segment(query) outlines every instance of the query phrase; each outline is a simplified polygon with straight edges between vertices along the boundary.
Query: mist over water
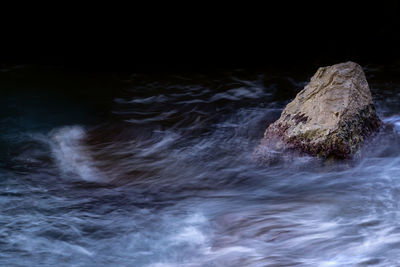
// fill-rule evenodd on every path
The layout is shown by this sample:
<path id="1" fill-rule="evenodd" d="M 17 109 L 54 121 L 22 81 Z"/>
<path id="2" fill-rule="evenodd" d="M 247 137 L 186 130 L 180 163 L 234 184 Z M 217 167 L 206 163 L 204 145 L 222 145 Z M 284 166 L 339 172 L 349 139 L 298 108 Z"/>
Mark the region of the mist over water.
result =
<path id="1" fill-rule="evenodd" d="M 33 66 L 9 69 L 0 74 L 0 84 L 3 88 L 1 99 L 0 149 L 1 153 L 0 174 L 0 266 L 291 266 L 397 266 L 400 262 L 400 119 L 398 66 L 363 66 L 369 81 L 377 111 L 381 118 L 392 127 L 378 133 L 362 148 L 362 156 L 353 160 L 330 163 L 306 156 L 293 158 L 273 166 L 262 166 L 253 161 L 252 155 L 269 123 L 277 119 L 285 105 L 299 92 L 317 69 L 312 67 L 294 73 L 270 70 L 232 70 L 209 74 L 140 74 L 91 77 L 68 75 L 53 69 L 39 70 Z M 53 81 L 44 82 L 37 77 L 55 77 Z"/>

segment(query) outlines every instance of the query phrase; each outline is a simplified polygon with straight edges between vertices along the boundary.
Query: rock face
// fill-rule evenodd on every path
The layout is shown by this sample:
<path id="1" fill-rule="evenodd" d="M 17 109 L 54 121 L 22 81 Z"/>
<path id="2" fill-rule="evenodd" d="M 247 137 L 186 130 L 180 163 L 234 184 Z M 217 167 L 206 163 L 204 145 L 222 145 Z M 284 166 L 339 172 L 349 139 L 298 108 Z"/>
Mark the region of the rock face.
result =
<path id="1" fill-rule="evenodd" d="M 286 106 L 279 119 L 270 125 L 265 131 L 263 140 L 255 152 L 257 157 L 266 160 L 271 160 L 277 152 L 283 152 L 288 150 L 297 151 L 311 155 L 326 158 L 347 158 L 356 153 L 366 137 L 378 129 L 382 123 L 375 111 L 369 87 L 362 69 L 359 65 L 353 62 L 348 62 L 319 68 L 307 86 L 297 94 L 296 98 Z"/>

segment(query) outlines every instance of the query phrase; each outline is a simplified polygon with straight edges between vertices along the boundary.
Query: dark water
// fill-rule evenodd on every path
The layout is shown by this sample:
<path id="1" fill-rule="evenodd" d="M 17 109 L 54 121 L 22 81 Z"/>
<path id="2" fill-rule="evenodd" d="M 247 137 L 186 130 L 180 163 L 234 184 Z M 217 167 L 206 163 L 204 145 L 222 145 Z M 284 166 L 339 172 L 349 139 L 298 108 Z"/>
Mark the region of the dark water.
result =
<path id="1" fill-rule="evenodd" d="M 352 161 L 326 164 L 305 156 L 277 166 L 259 166 L 252 161 L 252 153 L 268 124 L 278 118 L 282 109 L 309 80 L 318 66 L 312 65 L 286 69 L 235 70 L 206 73 L 156 73 L 150 74 L 106 73 L 98 74 L 69 71 L 58 68 L 31 66 L 8 66 L 0 71 L 1 102 L 0 145 L 0 266 L 333 266 L 398 266 L 400 261 L 400 66 L 364 65 L 379 115 L 386 121 L 394 124 L 393 131 L 381 132 L 364 147 L 362 158 Z"/>

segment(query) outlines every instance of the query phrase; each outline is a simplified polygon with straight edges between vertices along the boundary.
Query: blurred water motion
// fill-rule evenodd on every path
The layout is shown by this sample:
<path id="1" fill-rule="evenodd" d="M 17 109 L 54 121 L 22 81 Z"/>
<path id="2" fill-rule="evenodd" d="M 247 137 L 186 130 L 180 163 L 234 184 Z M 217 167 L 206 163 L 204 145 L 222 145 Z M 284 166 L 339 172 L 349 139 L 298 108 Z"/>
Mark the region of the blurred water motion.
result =
<path id="1" fill-rule="evenodd" d="M 1 100 L 1 117 L 0 213 L 0 265 L 5 266 L 354 266 L 362 265 L 395 266 L 400 262 L 400 168 L 399 111 L 400 82 L 395 71 L 390 72 L 382 66 L 364 66 L 378 112 L 384 121 L 394 125 L 393 130 L 382 131 L 363 147 L 363 157 L 358 160 L 325 164 L 317 159 L 302 157 L 276 166 L 259 166 L 252 161 L 252 153 L 268 124 L 278 118 L 282 109 L 307 82 L 315 70 L 304 69 L 295 74 L 265 70 L 233 70 L 211 75 L 203 74 L 135 75 L 120 77 L 65 77 L 57 70 L 38 70 L 31 66 L 24 68 L 15 68 L 1 73 L 0 82 L 4 89 Z M 44 82 L 31 73 L 37 73 L 40 78 L 49 74 L 54 80 Z"/>

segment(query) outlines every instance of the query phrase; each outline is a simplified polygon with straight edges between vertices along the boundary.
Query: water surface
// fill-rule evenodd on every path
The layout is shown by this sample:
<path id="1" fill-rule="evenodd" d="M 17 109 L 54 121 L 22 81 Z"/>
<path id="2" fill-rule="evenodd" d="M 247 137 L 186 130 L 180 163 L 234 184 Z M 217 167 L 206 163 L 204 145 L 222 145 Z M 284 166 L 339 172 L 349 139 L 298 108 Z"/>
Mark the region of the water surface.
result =
<path id="1" fill-rule="evenodd" d="M 362 158 L 356 160 L 326 164 L 310 157 L 301 157 L 272 166 L 260 166 L 252 161 L 252 154 L 268 124 L 277 119 L 285 105 L 301 90 L 316 70 L 317 66 L 287 69 L 222 70 L 209 73 L 81 73 L 58 68 L 21 65 L 2 68 L 0 74 L 1 99 L 0 148 L 0 265 L 7 266 L 364 266 L 397 266 L 400 261 L 400 139 L 400 83 L 398 66 L 364 65 L 379 116 L 386 122 L 394 125 L 393 130 L 379 133 L 364 146 Z"/>

